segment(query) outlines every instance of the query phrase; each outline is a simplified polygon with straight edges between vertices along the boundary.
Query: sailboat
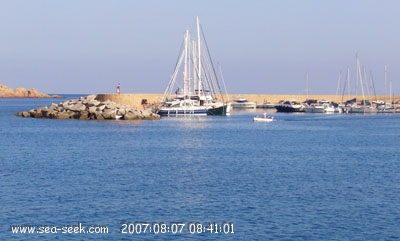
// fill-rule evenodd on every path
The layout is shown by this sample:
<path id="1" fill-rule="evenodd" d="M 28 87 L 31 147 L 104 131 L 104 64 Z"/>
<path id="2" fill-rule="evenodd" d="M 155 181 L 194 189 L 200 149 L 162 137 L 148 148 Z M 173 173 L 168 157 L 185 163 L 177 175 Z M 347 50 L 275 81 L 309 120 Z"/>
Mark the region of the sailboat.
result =
<path id="1" fill-rule="evenodd" d="M 350 113 L 377 113 L 377 109 L 371 105 L 371 102 L 365 99 L 365 91 L 364 93 L 365 85 L 365 79 L 366 74 L 365 73 L 365 68 L 364 71 L 363 70 L 364 74 L 361 72 L 360 62 L 359 64 L 358 52 L 356 55 L 356 66 L 357 70 L 356 75 L 357 73 L 357 79 L 359 79 L 363 98 L 361 105 L 355 104 L 352 105 L 348 111 Z"/>
<path id="2" fill-rule="evenodd" d="M 171 78 L 165 91 L 161 102 L 158 107 L 157 113 L 161 116 L 199 115 L 207 115 L 208 113 L 221 115 L 225 115 L 230 112 L 230 106 L 225 103 L 217 76 L 200 24 L 199 17 L 196 18 L 197 34 L 197 40 L 192 40 L 189 30 L 185 31 L 183 43 L 178 60 Z M 178 74 L 181 70 L 183 74 L 181 79 Z"/>
<path id="3" fill-rule="evenodd" d="M 377 108 L 379 112 L 386 113 L 396 113 L 396 110 L 393 105 L 392 98 L 392 81 L 390 81 L 389 88 L 389 102 L 381 102 L 377 103 Z M 387 66 L 385 66 L 384 73 L 384 77 L 385 91 L 387 88 Z"/>

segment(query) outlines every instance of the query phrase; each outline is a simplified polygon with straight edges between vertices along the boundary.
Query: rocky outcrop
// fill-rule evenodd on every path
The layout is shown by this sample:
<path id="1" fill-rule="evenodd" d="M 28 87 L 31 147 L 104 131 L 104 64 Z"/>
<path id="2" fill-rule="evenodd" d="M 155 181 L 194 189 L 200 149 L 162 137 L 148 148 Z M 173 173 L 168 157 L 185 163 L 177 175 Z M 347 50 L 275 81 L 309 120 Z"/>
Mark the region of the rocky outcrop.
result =
<path id="1" fill-rule="evenodd" d="M 30 90 L 23 88 L 18 88 L 14 90 L 4 85 L 0 84 L 0 98 L 61 98 L 61 96 L 57 95 L 50 95 L 38 92 L 35 88 L 30 89 Z"/>
<path id="2" fill-rule="evenodd" d="M 96 95 L 90 95 L 85 97 L 81 97 L 78 99 L 69 100 L 57 104 L 53 103 L 49 106 L 45 106 L 27 111 L 18 112 L 16 116 L 26 117 L 41 118 L 64 119 L 105 120 L 117 119 L 128 120 L 155 120 L 161 117 L 157 114 L 153 113 L 151 109 L 139 110 L 133 109 L 131 106 L 123 104 L 119 104 L 109 101 L 100 101 L 96 99 Z"/>

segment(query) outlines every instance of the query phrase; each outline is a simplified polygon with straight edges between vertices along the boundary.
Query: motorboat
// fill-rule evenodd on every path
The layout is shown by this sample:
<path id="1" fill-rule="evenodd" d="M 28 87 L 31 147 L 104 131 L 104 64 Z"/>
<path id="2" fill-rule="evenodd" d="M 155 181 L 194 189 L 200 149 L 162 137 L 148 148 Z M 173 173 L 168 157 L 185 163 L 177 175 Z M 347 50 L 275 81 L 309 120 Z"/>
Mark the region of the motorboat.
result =
<path id="1" fill-rule="evenodd" d="M 334 113 L 335 111 L 335 109 L 333 105 L 331 105 L 329 101 L 325 100 L 321 100 L 321 101 L 315 103 L 311 103 L 304 108 L 305 112 L 310 113 Z"/>
<path id="2" fill-rule="evenodd" d="M 254 122 L 270 122 L 274 121 L 274 117 L 273 116 L 269 116 L 265 114 L 267 113 L 263 113 L 263 115 L 259 116 L 254 116 L 253 119 Z"/>
<path id="3" fill-rule="evenodd" d="M 238 108 L 255 109 L 256 109 L 257 105 L 256 102 L 248 101 L 247 99 L 243 98 L 238 98 L 233 100 L 232 107 L 233 109 Z"/>
<path id="4" fill-rule="evenodd" d="M 279 112 L 304 112 L 305 110 L 305 106 L 297 101 L 298 100 L 287 100 L 280 104 L 275 107 L 278 113 Z"/>

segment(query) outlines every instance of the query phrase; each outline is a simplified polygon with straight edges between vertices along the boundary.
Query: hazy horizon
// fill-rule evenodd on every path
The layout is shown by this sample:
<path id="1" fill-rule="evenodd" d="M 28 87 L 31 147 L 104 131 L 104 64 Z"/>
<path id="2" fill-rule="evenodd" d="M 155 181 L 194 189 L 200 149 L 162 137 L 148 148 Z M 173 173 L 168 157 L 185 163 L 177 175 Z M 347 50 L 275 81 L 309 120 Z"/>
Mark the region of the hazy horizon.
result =
<path id="1" fill-rule="evenodd" d="M 346 79 L 348 65 L 351 71 L 350 82 L 353 89 L 356 85 L 356 52 L 368 78 L 372 78 L 376 95 L 387 95 L 392 81 L 392 92 L 397 96 L 400 92 L 400 47 L 400 31 L 397 25 L 400 19 L 398 12 L 400 2 L 392 0 L 383 1 L 361 0 L 346 1 L 342 0 L 325 2 L 308 0 L 257 1 L 253 0 L 245 2 L 237 0 L 201 1 L 132 1 L 126 0 L 114 1 L 96 0 L 74 1 L 19 0 L 21 1 L 5 0 L 0 2 L 1 26 L 2 37 L 0 41 L 0 83 L 13 89 L 23 87 L 28 89 L 35 88 L 40 92 L 54 94 L 81 94 L 114 93 L 117 85 L 121 83 L 121 93 L 163 93 L 172 74 L 186 28 L 194 31 L 196 16 L 199 16 L 214 63 L 221 65 L 228 94 L 307 94 L 334 94 L 343 92 L 342 87 L 338 89 L 338 76 L 342 72 L 341 87 Z M 387 81 L 385 86 L 385 66 L 387 66 Z M 305 78 L 308 72 L 308 83 Z"/>

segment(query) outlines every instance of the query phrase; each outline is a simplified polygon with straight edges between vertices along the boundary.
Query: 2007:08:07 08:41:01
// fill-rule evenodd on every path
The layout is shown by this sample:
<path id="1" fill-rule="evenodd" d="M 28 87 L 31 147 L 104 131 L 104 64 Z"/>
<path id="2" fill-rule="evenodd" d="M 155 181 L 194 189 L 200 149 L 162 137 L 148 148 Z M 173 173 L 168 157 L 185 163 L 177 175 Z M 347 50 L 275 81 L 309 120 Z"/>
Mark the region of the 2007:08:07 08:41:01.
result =
<path id="1" fill-rule="evenodd" d="M 185 230 L 184 227 L 187 226 L 187 231 L 192 234 L 209 233 L 215 233 L 234 234 L 234 226 L 232 222 L 224 222 L 220 224 L 215 222 L 211 223 L 211 221 L 204 225 L 199 222 L 189 222 L 186 224 L 182 222 L 170 222 L 169 224 L 162 222 L 153 222 L 150 224 L 147 222 L 121 222 L 120 232 L 124 234 L 141 234 L 148 233 L 161 234 L 168 233 L 177 234 L 181 233 Z"/>

